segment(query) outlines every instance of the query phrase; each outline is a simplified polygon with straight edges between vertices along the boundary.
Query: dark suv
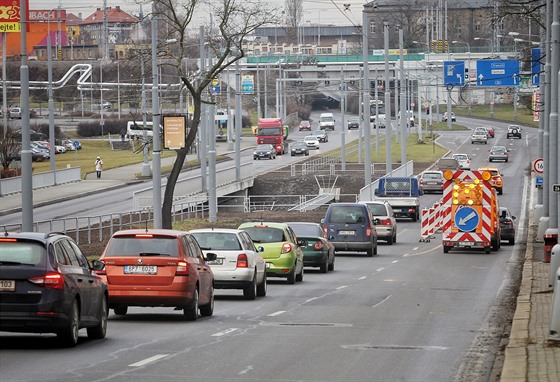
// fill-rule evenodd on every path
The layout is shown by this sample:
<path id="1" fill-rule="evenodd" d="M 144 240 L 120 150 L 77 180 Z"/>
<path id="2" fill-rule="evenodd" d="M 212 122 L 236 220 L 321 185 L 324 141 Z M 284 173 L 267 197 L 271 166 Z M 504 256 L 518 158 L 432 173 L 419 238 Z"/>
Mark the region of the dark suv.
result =
<path id="1" fill-rule="evenodd" d="M 76 243 L 69 237 L 60 233 L 48 233 L 25 232 L 21 233 L 4 233 L 0 238 L 0 330 L 11 332 L 42 333 L 56 333 L 62 345 L 71 347 L 77 345 L 80 328 L 87 328 L 88 337 L 92 339 L 101 339 L 106 336 L 108 305 L 108 294 L 106 285 L 96 273 Z"/>

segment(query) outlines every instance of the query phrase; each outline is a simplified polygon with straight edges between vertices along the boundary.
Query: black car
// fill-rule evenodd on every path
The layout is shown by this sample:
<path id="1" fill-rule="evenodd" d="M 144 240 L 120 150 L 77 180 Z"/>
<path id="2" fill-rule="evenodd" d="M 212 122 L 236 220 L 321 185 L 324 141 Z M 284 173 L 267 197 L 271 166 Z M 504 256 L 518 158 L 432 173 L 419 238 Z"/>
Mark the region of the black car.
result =
<path id="1" fill-rule="evenodd" d="M 514 220 L 517 218 L 511 214 L 507 207 L 500 207 L 499 210 L 500 215 L 499 216 L 499 220 L 501 231 L 501 240 L 507 240 L 511 246 L 515 244 L 515 227 Z"/>
<path id="2" fill-rule="evenodd" d="M 298 142 L 295 142 L 291 144 L 290 148 L 290 152 L 291 156 L 302 155 L 308 156 L 309 154 L 309 150 L 306 143 L 302 141 Z"/>
<path id="3" fill-rule="evenodd" d="M 80 328 L 86 328 L 89 339 L 101 339 L 106 336 L 108 307 L 108 294 L 106 285 L 96 273 L 76 243 L 69 237 L 60 233 L 21 232 L 23 233 L 5 233 L 0 236 L 0 331 L 34 333 L 55 333 L 63 346 L 73 347 L 77 344 Z M 95 261 L 98 270 L 102 264 Z"/>
<path id="4" fill-rule="evenodd" d="M 352 118 L 348 120 L 347 125 L 348 130 L 353 129 L 359 129 L 359 118 Z"/>
<path id="5" fill-rule="evenodd" d="M 254 160 L 264 158 L 275 159 L 276 157 L 276 150 L 273 145 L 269 144 L 259 144 L 255 149 L 253 155 Z"/>
<path id="6" fill-rule="evenodd" d="M 324 130 L 315 130 L 317 131 L 313 131 L 311 135 L 316 136 L 320 142 L 325 143 L 323 142 L 328 142 L 328 133 Z"/>

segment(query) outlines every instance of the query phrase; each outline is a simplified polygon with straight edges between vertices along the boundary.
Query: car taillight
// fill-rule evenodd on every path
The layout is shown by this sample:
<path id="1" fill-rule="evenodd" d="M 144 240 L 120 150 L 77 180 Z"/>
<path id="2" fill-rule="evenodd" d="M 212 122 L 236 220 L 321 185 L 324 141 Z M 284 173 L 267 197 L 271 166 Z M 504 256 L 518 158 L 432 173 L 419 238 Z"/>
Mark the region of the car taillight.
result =
<path id="1" fill-rule="evenodd" d="M 366 230 L 366 236 L 369 236 L 367 237 L 371 236 L 372 232 L 372 228 L 370 227 L 369 226 Z"/>
<path id="2" fill-rule="evenodd" d="M 49 272 L 47 274 L 29 279 L 29 281 L 37 285 L 45 287 L 45 288 L 62 289 L 64 288 L 64 276 L 57 272 Z"/>
<path id="3" fill-rule="evenodd" d="M 328 233 L 328 226 L 323 226 L 323 229 L 326 236 Z"/>
<path id="4" fill-rule="evenodd" d="M 424 181 L 422 180 L 424 179 L 420 179 L 419 182 L 421 185 L 422 185 Z"/>
<path id="5" fill-rule="evenodd" d="M 177 264 L 176 269 L 176 275 L 180 276 L 184 276 L 189 275 L 189 270 L 188 263 L 183 261 L 179 261 Z"/>
<path id="6" fill-rule="evenodd" d="M 323 248 L 323 243 L 320 241 L 316 241 L 314 247 L 315 250 L 322 250 Z"/>
<path id="7" fill-rule="evenodd" d="M 282 246 L 281 252 L 282 254 L 291 252 L 292 250 L 292 245 L 289 243 L 284 243 Z"/>
<path id="8" fill-rule="evenodd" d="M 388 217 L 387 219 L 380 219 L 379 221 L 381 226 L 382 225 L 391 226 L 391 221 Z"/>
<path id="9" fill-rule="evenodd" d="M 248 258 L 246 254 L 239 254 L 237 258 L 236 268 L 248 268 Z"/>

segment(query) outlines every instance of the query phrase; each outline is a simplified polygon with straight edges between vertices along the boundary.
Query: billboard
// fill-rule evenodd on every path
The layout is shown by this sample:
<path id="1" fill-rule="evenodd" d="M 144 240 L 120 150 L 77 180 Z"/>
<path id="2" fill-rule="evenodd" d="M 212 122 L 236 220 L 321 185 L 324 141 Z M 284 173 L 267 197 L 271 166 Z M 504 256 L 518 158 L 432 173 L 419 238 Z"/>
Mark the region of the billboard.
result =
<path id="1" fill-rule="evenodd" d="M 0 0 L 0 32 L 17 33 L 21 31 L 21 26 L 20 22 L 21 18 L 21 0 Z M 28 15 L 29 7 L 28 0 L 24 0 L 26 1 L 27 16 Z"/>

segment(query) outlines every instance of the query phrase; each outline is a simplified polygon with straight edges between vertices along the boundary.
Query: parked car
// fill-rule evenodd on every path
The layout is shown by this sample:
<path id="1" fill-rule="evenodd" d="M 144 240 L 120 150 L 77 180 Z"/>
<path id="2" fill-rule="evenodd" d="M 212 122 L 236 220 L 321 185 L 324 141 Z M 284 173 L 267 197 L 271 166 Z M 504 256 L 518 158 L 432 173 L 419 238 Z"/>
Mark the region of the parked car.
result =
<path id="1" fill-rule="evenodd" d="M 383 240 L 387 242 L 387 244 L 391 245 L 397 241 L 397 222 L 395 218 L 393 210 L 389 202 L 382 200 L 377 200 L 375 201 L 366 201 L 364 202 L 367 206 L 375 220 L 375 226 L 378 240 Z"/>
<path id="2" fill-rule="evenodd" d="M 386 126 L 386 115 L 384 114 L 377 114 L 379 115 L 371 116 L 370 121 L 373 122 L 373 126 L 375 129 L 378 128 L 385 128 Z"/>
<path id="3" fill-rule="evenodd" d="M 444 111 L 442 119 L 443 122 L 447 122 L 448 118 L 448 113 Z M 451 112 L 451 120 L 452 122 L 456 122 L 456 116 L 454 112 Z"/>
<path id="4" fill-rule="evenodd" d="M 468 154 L 458 153 L 452 155 L 452 158 L 456 159 L 458 161 L 458 165 L 459 165 L 458 169 L 463 170 L 470 170 L 471 166 L 471 160 Z"/>
<path id="5" fill-rule="evenodd" d="M 353 117 L 348 120 L 347 125 L 348 130 L 355 129 L 359 129 L 360 122 L 359 118 L 355 117 Z"/>
<path id="6" fill-rule="evenodd" d="M 443 193 L 444 185 L 443 171 L 429 170 L 425 171 L 419 175 L 419 181 L 421 190 L 425 193 L 432 192 L 436 192 Z"/>
<path id="7" fill-rule="evenodd" d="M 508 162 L 509 158 L 509 154 L 508 149 L 504 146 L 494 146 L 490 149 L 488 158 L 489 162 L 494 162 L 492 161 L 501 160 L 507 162 Z"/>
<path id="8" fill-rule="evenodd" d="M 242 289 L 245 299 L 253 300 L 258 296 L 265 296 L 267 291 L 267 282 L 265 264 L 263 257 L 257 249 L 248 233 L 242 230 L 230 229 L 209 228 L 189 231 L 198 243 L 205 256 L 213 252 L 217 259 L 205 262 L 212 268 L 214 276 L 214 288 L 219 289 Z"/>
<path id="9" fill-rule="evenodd" d="M 488 139 L 488 135 L 486 129 L 484 128 L 479 127 L 474 129 L 471 135 L 471 144 L 478 143 L 482 143 L 487 144 Z"/>
<path id="10" fill-rule="evenodd" d="M 483 167 L 479 167 L 478 170 L 480 172 L 488 171 L 492 174 L 492 178 L 490 180 L 491 185 L 495 188 L 498 194 L 501 195 L 503 192 L 503 178 L 501 174 L 497 168 L 495 167 L 485 166 Z"/>
<path id="11" fill-rule="evenodd" d="M 507 129 L 507 139 L 515 137 L 521 139 L 522 137 L 522 135 L 521 130 L 522 132 L 521 126 L 517 125 L 509 125 Z"/>
<path id="12" fill-rule="evenodd" d="M 304 137 L 304 141 L 309 149 L 319 149 L 320 147 L 319 140 L 316 136 L 312 135 L 310 135 Z"/>
<path id="13" fill-rule="evenodd" d="M 289 222 L 288 224 L 295 234 L 298 240 L 301 244 L 301 248 L 303 252 L 303 262 L 304 266 L 313 267 L 318 267 L 321 273 L 326 273 L 334 270 L 335 256 L 335 249 L 331 242 L 328 239 L 320 224 L 309 222 Z"/>
<path id="14" fill-rule="evenodd" d="M 309 154 L 309 150 L 306 143 L 302 141 L 297 141 L 299 142 L 293 142 L 290 146 L 290 154 L 291 156 L 302 155 L 308 156 Z"/>
<path id="15" fill-rule="evenodd" d="M 517 218 L 511 214 L 508 208 L 504 207 L 499 207 L 499 220 L 501 231 L 501 240 L 508 240 L 510 245 L 515 245 L 515 227 L 514 220 Z"/>
<path id="16" fill-rule="evenodd" d="M 12 119 L 22 119 L 22 109 L 19 107 L 13 107 L 9 109 L 9 117 Z"/>
<path id="17" fill-rule="evenodd" d="M 335 252 L 344 251 L 366 252 L 367 256 L 372 256 L 377 255 L 377 234 L 375 226 L 376 222 L 373 217 L 366 204 L 362 203 L 345 203 L 339 202 L 330 204 L 322 221 L 323 228 L 328 238 L 335 247 Z"/>
<path id="18" fill-rule="evenodd" d="M 269 144 L 259 144 L 254 150 L 253 154 L 253 158 L 254 160 L 258 159 L 259 160 L 262 158 L 275 159 L 276 157 L 276 150 L 273 145 Z"/>
<path id="19" fill-rule="evenodd" d="M 173 307 L 179 310 L 183 310 L 184 318 L 189 321 L 198 319 L 198 311 L 203 316 L 212 316 L 214 307 L 214 279 L 212 269 L 206 262 L 216 260 L 216 254 L 204 255 L 198 243 L 192 235 L 184 231 L 160 229 L 132 229 L 118 231 L 111 236 L 99 260 L 104 264 L 104 269 L 98 272 L 108 285 L 109 299 L 109 308 L 113 309 L 116 315 L 126 315 L 129 306 L 156 307 Z"/>
<path id="20" fill-rule="evenodd" d="M 80 328 L 86 328 L 89 339 L 101 339 L 106 336 L 108 307 L 106 285 L 96 273 L 76 243 L 69 237 L 60 233 L 19 232 L 2 234 L 0 238 L 0 330 L 11 332 L 40 333 L 55 333 L 62 345 L 70 347 L 77 346 Z"/>
<path id="21" fill-rule="evenodd" d="M 318 138 L 319 142 L 328 142 L 328 133 L 325 131 L 327 130 L 317 130 L 313 132 L 312 135 Z"/>
<path id="22" fill-rule="evenodd" d="M 299 125 L 299 131 L 308 130 L 306 131 L 311 131 L 311 124 L 309 120 L 302 120 Z"/>
<path id="23" fill-rule="evenodd" d="M 295 234 L 288 224 L 284 223 L 266 222 L 248 222 L 240 225 L 238 229 L 246 231 L 265 260 L 267 277 L 281 277 L 286 278 L 288 284 L 293 284 L 297 281 L 303 281 L 304 270 L 303 259 L 303 252 L 299 245 Z"/>

